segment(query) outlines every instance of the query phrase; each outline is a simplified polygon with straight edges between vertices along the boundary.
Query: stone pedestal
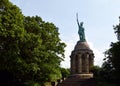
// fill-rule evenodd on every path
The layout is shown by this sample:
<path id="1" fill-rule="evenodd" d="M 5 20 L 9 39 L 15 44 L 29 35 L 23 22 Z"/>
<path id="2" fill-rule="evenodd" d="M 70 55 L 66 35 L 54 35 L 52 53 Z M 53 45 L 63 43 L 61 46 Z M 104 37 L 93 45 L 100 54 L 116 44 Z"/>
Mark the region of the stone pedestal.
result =
<path id="1" fill-rule="evenodd" d="M 78 41 L 74 49 L 71 54 L 70 59 L 71 57 L 71 75 L 64 81 L 60 84 L 57 86 L 95 86 L 94 84 L 93 75 L 90 71 L 91 67 L 93 66 L 93 62 L 94 56 L 93 52 L 90 48 L 86 41 L 84 42 Z"/>
<path id="2" fill-rule="evenodd" d="M 93 52 L 90 48 L 86 41 L 84 42 L 82 42 L 78 41 L 74 49 L 71 54 L 70 59 L 71 57 L 71 74 L 89 74 L 90 73 L 90 69 L 93 65 L 93 62 L 94 56 Z"/>

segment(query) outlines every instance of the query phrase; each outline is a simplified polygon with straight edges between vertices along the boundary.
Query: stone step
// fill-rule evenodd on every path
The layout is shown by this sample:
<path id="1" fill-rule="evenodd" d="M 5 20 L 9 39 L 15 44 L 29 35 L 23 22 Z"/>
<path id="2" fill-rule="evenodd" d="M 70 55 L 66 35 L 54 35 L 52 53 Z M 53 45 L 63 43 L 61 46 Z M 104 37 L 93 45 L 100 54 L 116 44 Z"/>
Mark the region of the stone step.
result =
<path id="1" fill-rule="evenodd" d="M 56 86 L 95 86 L 95 84 L 94 79 L 82 79 L 84 80 L 80 79 L 78 80 L 80 81 L 73 81 L 75 80 L 71 81 L 73 80 L 67 80 L 67 79 L 61 83 L 60 83 Z"/>

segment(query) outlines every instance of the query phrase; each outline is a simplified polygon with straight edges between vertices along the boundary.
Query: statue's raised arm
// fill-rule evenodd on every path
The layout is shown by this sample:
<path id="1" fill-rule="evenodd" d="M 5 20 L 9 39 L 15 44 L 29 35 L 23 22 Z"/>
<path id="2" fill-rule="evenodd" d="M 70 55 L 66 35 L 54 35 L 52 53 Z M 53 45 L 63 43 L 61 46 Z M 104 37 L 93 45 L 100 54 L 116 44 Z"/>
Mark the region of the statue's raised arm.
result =
<path id="1" fill-rule="evenodd" d="M 83 26 L 83 22 L 80 22 L 79 24 L 78 17 L 78 12 L 76 15 L 78 27 L 79 28 L 78 32 L 81 43 L 82 42 L 87 41 L 85 39 L 85 35 Z"/>
<path id="2" fill-rule="evenodd" d="M 76 13 L 76 15 L 78 27 L 81 26 L 79 24 L 78 17 L 78 13 Z"/>

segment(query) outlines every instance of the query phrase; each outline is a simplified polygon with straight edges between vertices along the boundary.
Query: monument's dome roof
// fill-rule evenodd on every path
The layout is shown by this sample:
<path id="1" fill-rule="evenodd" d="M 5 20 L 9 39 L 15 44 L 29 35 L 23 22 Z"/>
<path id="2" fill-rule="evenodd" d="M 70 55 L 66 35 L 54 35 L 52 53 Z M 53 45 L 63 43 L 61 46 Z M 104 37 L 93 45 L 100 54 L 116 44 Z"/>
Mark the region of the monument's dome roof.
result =
<path id="1" fill-rule="evenodd" d="M 84 42 L 78 41 L 74 49 L 75 50 L 91 50 L 87 42 L 86 41 Z"/>

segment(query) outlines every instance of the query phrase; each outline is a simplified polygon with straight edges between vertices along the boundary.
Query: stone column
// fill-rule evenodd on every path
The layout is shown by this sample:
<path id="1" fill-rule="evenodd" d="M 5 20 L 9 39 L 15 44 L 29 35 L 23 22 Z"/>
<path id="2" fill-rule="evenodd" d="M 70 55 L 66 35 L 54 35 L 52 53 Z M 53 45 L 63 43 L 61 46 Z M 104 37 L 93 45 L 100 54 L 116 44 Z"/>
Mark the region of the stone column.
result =
<path id="1" fill-rule="evenodd" d="M 75 59 L 76 58 L 75 55 L 71 55 L 71 74 L 74 74 L 76 69 L 76 65 L 75 62 L 76 64 Z"/>
<path id="2" fill-rule="evenodd" d="M 89 71 L 91 67 L 91 58 L 89 54 Z"/>
<path id="3" fill-rule="evenodd" d="M 88 73 L 89 73 L 89 54 L 86 54 L 85 61 L 85 65 L 86 63 L 85 68 L 86 69 L 85 72 Z"/>
<path id="4" fill-rule="evenodd" d="M 79 54 L 78 57 L 78 73 L 82 73 L 82 57 L 81 56 L 83 55 Z"/>

